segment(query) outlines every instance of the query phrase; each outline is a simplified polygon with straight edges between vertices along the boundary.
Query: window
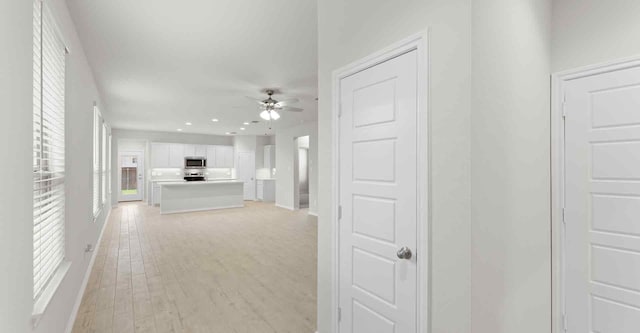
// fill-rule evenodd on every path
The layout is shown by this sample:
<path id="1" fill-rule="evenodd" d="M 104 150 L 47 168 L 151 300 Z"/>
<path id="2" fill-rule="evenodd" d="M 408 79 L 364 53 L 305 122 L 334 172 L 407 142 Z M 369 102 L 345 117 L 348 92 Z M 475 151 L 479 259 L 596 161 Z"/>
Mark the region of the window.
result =
<path id="1" fill-rule="evenodd" d="M 111 166 L 112 146 L 112 137 L 111 133 L 109 133 L 108 140 L 108 145 L 107 166 L 107 181 L 108 195 L 110 196 L 112 192 L 111 191 Z"/>
<path id="2" fill-rule="evenodd" d="M 110 187 L 108 186 L 110 166 L 111 137 L 109 128 L 97 106 L 94 103 L 93 138 L 93 213 L 95 221 L 105 204 L 110 193 Z"/>
<path id="3" fill-rule="evenodd" d="M 66 49 L 51 14 L 40 0 L 35 0 L 34 5 L 33 30 L 33 154 L 33 251 L 34 284 L 33 293 L 34 300 L 38 300 L 48 286 L 64 259 L 65 253 L 65 89 L 65 67 Z"/>
<path id="4" fill-rule="evenodd" d="M 100 203 L 100 175 L 101 177 L 100 168 L 100 135 L 101 125 L 102 121 L 100 112 L 98 108 L 94 104 L 93 131 L 93 214 L 95 219 L 99 215 L 101 206 Z"/>
<path id="5" fill-rule="evenodd" d="M 107 136 L 108 131 L 107 126 L 103 121 L 102 130 L 102 158 L 101 163 L 102 165 L 101 170 L 102 178 L 101 187 L 102 199 L 101 203 L 103 207 L 107 198 L 107 188 L 106 184 L 107 178 L 107 143 L 108 134 Z"/>

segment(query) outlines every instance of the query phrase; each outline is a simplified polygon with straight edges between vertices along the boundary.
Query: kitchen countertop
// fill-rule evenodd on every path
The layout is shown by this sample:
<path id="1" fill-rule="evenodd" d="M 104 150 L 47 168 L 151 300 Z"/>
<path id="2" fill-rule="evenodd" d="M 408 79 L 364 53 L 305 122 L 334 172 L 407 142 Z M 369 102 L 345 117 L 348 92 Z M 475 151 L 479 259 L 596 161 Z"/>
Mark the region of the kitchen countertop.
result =
<path id="1" fill-rule="evenodd" d="M 274 181 L 277 179 L 275 178 L 257 178 L 257 180 L 268 181 Z"/>
<path id="2" fill-rule="evenodd" d="M 187 181 L 183 179 L 179 178 L 177 179 L 166 179 L 154 180 L 150 180 L 150 182 L 155 183 L 186 183 Z M 210 179 L 212 180 L 200 181 L 198 182 L 207 182 L 205 183 L 214 182 L 219 182 L 238 181 L 235 179 Z"/>
<path id="3" fill-rule="evenodd" d="M 162 186 L 169 185 L 197 185 L 218 184 L 241 184 L 244 182 L 237 180 L 219 180 L 197 181 L 191 181 L 179 180 L 177 181 L 166 181 L 160 182 L 161 187 Z"/>

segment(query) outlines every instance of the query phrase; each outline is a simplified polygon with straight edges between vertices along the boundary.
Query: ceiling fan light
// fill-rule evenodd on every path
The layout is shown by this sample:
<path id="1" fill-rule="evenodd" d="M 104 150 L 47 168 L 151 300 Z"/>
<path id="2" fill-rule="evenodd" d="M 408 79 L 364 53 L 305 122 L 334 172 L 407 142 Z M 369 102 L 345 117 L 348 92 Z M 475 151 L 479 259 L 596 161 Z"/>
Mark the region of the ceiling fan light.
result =
<path id="1" fill-rule="evenodd" d="M 276 120 L 280 118 L 280 115 L 275 111 L 271 111 L 271 118 L 274 120 Z"/>
<path id="2" fill-rule="evenodd" d="M 270 113 L 269 115 L 269 111 L 265 110 L 260 113 L 260 117 L 265 120 L 270 120 L 271 118 Z"/>

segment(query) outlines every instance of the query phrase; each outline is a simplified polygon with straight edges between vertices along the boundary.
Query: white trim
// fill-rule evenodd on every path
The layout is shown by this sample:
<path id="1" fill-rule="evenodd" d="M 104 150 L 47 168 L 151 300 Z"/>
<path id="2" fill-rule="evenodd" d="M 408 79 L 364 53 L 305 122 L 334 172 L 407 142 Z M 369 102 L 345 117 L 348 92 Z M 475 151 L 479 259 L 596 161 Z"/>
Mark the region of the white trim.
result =
<path id="1" fill-rule="evenodd" d="M 308 211 L 308 215 L 309 215 L 313 216 L 318 217 L 318 216 L 317 212 Z"/>
<path id="2" fill-rule="evenodd" d="M 552 333 L 559 333 L 564 332 L 564 317 L 566 301 L 564 285 L 565 281 L 565 232 L 562 214 L 565 193 L 564 182 L 564 172 L 565 168 L 564 161 L 564 120 L 563 116 L 564 86 L 565 82 L 586 77 L 634 67 L 640 67 L 640 54 L 633 57 L 611 61 L 556 73 L 552 75 L 551 140 L 551 219 L 552 243 Z"/>
<path id="3" fill-rule="evenodd" d="M 281 208 L 293 211 L 295 211 L 295 209 L 293 207 L 289 206 L 276 203 L 275 206 Z"/>
<path id="4" fill-rule="evenodd" d="M 66 326 L 65 333 L 71 333 L 83 298 L 95 261 L 103 236 L 105 230 L 109 220 L 111 212 L 111 208 L 108 212 L 103 224 L 99 237 L 97 240 L 93 250 L 91 258 L 83 279 L 80 290 L 78 294 L 70 316 Z"/>
<path id="5" fill-rule="evenodd" d="M 40 320 L 47 309 L 51 301 L 57 292 L 68 272 L 73 262 L 64 259 L 60 264 L 53 275 L 45 288 L 40 295 L 35 301 L 31 318 L 32 322 L 32 327 L 35 328 L 40 324 Z"/>
<path id="6" fill-rule="evenodd" d="M 430 180 L 431 176 L 430 157 L 430 150 L 429 93 L 429 30 L 427 29 L 337 70 L 332 73 L 332 180 L 331 220 L 333 225 L 331 233 L 332 245 L 331 264 L 331 326 L 333 332 L 339 332 L 339 324 L 337 316 L 339 304 L 339 236 L 338 229 L 339 181 L 339 121 L 340 81 L 347 77 L 406 53 L 414 50 L 418 52 L 418 77 L 417 81 L 418 91 L 418 118 L 417 131 L 418 167 L 417 182 L 418 202 L 417 245 L 416 253 L 420 254 L 418 258 L 422 258 L 418 265 L 417 332 L 422 333 L 430 332 L 431 267 L 430 234 L 431 219 L 430 210 Z"/>
<path id="7" fill-rule="evenodd" d="M 118 145 L 116 174 L 117 178 L 117 202 L 145 201 L 147 181 L 146 172 L 147 174 L 146 163 L 146 152 L 143 150 L 120 150 Z M 142 165 L 142 181 L 137 183 L 141 184 L 139 186 L 141 199 L 129 199 L 123 198 L 122 191 L 122 183 L 121 160 L 122 154 L 128 154 L 139 154 L 141 157 L 140 161 Z M 151 191 L 153 190 L 151 187 Z"/>

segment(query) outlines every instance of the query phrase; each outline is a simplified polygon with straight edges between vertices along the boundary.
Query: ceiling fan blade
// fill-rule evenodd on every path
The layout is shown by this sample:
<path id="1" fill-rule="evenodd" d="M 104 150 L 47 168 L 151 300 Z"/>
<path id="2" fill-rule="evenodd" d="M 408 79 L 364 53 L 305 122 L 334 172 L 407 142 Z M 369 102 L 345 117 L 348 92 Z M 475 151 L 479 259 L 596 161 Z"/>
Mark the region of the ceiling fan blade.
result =
<path id="1" fill-rule="evenodd" d="M 263 98 L 256 98 L 254 97 L 246 96 L 244 97 L 255 102 L 261 105 L 265 104 L 263 102 Z"/>
<path id="2" fill-rule="evenodd" d="M 291 98 L 291 99 L 282 100 L 278 101 L 277 105 L 285 107 L 283 106 L 285 106 L 299 102 L 299 99 L 295 98 Z"/>
<path id="3" fill-rule="evenodd" d="M 305 109 L 294 107 L 282 107 L 280 110 L 292 112 L 301 112 Z"/>

